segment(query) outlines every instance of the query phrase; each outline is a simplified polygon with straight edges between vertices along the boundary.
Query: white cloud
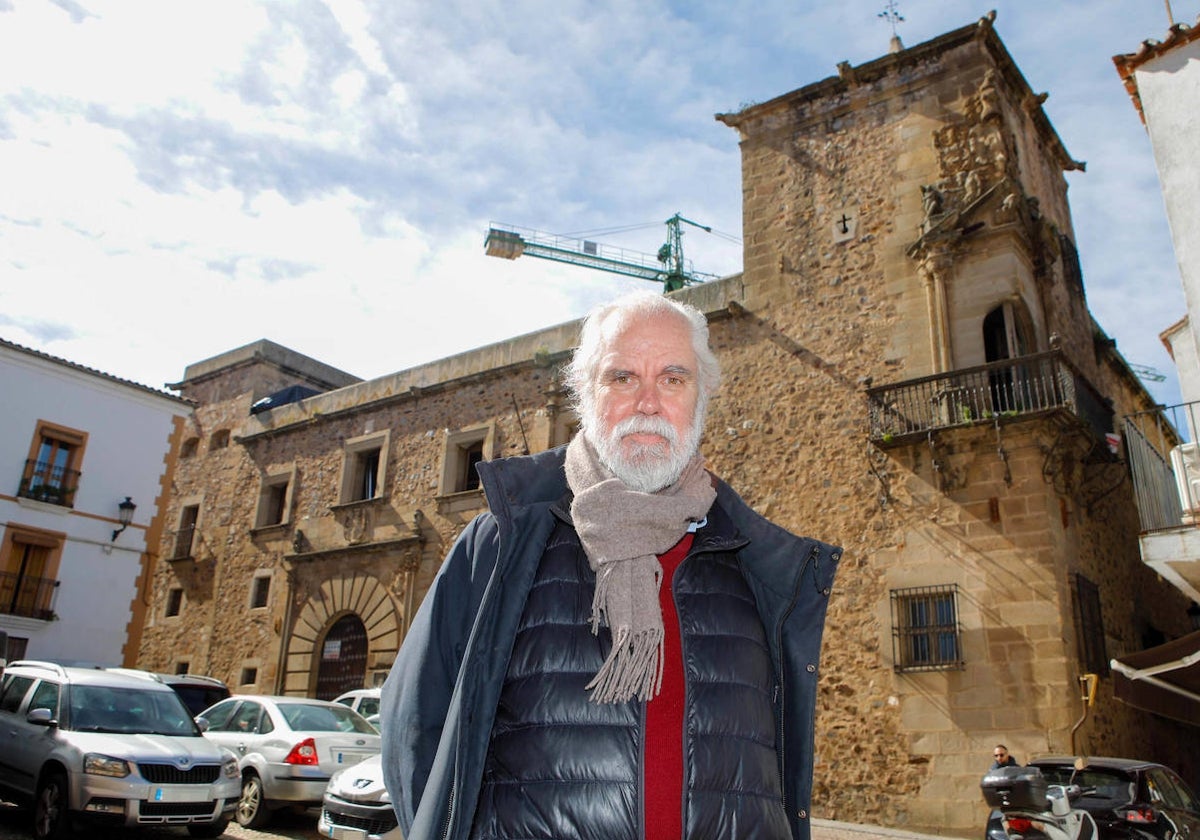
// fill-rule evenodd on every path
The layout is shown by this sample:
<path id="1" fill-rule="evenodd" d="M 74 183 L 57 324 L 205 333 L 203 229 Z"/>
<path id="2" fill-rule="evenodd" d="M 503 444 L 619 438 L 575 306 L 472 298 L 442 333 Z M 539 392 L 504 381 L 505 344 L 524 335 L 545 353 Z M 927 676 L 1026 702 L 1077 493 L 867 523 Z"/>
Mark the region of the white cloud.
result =
<path id="1" fill-rule="evenodd" d="M 0 335 L 151 385 L 179 379 L 187 364 L 265 336 L 359 375 L 372 376 L 578 316 L 594 301 L 644 282 L 528 259 L 510 263 L 483 257 L 482 241 L 489 219 L 560 232 L 648 224 L 613 243 L 653 253 L 666 236 L 662 222 L 675 211 L 727 234 L 741 235 L 741 176 L 736 134 L 712 117 L 831 76 L 840 60 L 862 63 L 885 53 L 890 32 L 877 3 L 802 4 L 773 0 L 737 7 L 720 2 L 488 0 L 184 1 L 82 0 L 75 16 L 48 2 L 0 7 Z M 998 0 L 998 31 L 1035 90 L 1051 91 L 1046 108 L 1071 154 L 1089 162 L 1088 173 L 1068 178 L 1091 307 L 1131 361 L 1166 366 L 1156 333 L 1181 315 L 1182 300 L 1147 140 L 1109 59 L 1167 31 L 1163 10 L 1115 0 L 1071 0 L 1051 5 Z M 908 0 L 899 31 L 908 46 L 972 22 L 979 12 L 931 0 Z M 699 271 L 737 271 L 741 253 L 727 239 L 687 228 L 684 247 Z M 1197 12 L 1175 0 L 1177 18 Z"/>

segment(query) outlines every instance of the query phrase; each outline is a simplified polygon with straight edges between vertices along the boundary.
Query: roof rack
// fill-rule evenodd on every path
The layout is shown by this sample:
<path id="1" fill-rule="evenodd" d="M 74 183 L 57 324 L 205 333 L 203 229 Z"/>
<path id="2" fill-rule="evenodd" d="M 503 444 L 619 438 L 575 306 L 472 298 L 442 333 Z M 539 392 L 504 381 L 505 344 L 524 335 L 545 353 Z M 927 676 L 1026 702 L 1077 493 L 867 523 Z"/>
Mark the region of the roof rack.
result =
<path id="1" fill-rule="evenodd" d="M 50 671 L 63 678 L 67 677 L 66 670 L 60 664 L 48 661 L 38 660 L 19 660 L 8 663 L 5 670 L 10 670 L 17 667 L 38 668 Z"/>

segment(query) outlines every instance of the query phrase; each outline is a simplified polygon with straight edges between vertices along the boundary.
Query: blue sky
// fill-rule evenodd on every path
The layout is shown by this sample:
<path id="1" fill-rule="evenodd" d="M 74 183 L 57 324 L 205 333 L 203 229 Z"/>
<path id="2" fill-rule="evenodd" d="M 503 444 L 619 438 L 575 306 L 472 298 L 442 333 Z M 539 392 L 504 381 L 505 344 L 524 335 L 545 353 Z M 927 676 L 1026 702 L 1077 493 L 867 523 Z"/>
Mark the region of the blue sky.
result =
<path id="1" fill-rule="evenodd" d="M 0 337 L 155 387 L 181 379 L 185 365 L 265 337 L 367 379 L 581 315 L 594 303 L 647 282 L 531 259 L 504 261 L 483 256 L 483 237 L 491 220 L 568 234 L 642 226 L 629 233 L 591 238 L 653 254 L 665 239 L 665 220 L 678 211 L 725 236 L 688 229 L 684 249 L 698 270 L 720 275 L 740 270 L 740 163 L 736 133 L 713 118 L 834 75 L 838 62 L 864 63 L 886 53 L 892 29 L 879 15 L 887 0 L 712 2 L 533 0 L 354 0 L 259 2 L 248 0 L 0 0 Z M 1147 384 L 1162 402 L 1179 400 L 1171 364 L 1157 336 L 1185 311 L 1148 139 L 1110 60 L 1168 32 L 1164 0 L 991 0 L 898 0 L 900 37 L 910 46 L 998 11 L 996 28 L 1035 91 L 1050 92 L 1045 108 L 1068 149 L 1088 170 L 1067 175 L 1090 308 L 1129 361 L 1168 372 L 1168 382 Z M 1200 0 L 1173 0 L 1175 20 L 1196 24 Z"/>

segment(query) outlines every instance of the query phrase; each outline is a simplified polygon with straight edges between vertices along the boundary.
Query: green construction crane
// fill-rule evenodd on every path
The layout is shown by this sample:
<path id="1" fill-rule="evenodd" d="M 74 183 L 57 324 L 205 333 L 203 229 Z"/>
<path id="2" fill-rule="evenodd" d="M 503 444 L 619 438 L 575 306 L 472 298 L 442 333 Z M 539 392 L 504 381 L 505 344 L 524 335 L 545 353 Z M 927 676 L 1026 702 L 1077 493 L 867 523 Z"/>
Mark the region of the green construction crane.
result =
<path id="1" fill-rule="evenodd" d="M 666 293 L 716 278 L 717 275 L 695 272 L 683 254 L 681 224 L 685 223 L 711 233 L 711 228 L 685 218 L 677 213 L 667 220 L 668 239 L 654 256 L 567 236 L 546 233 L 510 225 L 490 225 L 485 242 L 486 255 L 510 259 L 525 255 L 591 268 L 662 283 Z"/>

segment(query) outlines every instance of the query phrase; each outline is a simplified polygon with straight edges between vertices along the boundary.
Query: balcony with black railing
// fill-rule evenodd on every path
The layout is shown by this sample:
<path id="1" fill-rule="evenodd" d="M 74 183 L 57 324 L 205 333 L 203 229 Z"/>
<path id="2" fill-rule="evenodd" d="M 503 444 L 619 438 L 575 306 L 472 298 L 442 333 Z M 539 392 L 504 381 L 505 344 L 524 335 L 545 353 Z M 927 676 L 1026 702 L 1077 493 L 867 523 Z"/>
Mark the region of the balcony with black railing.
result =
<path id="1" fill-rule="evenodd" d="M 18 497 L 66 507 L 73 507 L 74 494 L 78 486 L 81 473 L 77 470 L 68 469 L 60 465 L 30 459 L 25 462 L 25 467 L 17 492 Z"/>
<path id="2" fill-rule="evenodd" d="M 1063 412 L 1073 417 L 1090 430 L 1099 443 L 1113 430 L 1113 412 L 1110 404 L 1074 367 L 1058 349 L 868 389 L 870 440 L 880 446 L 898 445 L 923 438 L 932 432 L 975 424 L 1005 422 Z"/>
<path id="3" fill-rule="evenodd" d="M 1161 407 L 1124 417 L 1123 430 L 1135 501 L 1141 529 L 1140 550 L 1143 562 L 1195 602 L 1200 602 L 1200 444 L 1196 443 L 1196 433 L 1200 426 L 1200 403 L 1194 402 Z"/>
<path id="4" fill-rule="evenodd" d="M 1123 430 L 1141 527 L 1144 532 L 1162 531 L 1200 524 L 1200 447 L 1194 441 L 1200 415 L 1200 403 L 1186 403 L 1172 406 L 1160 406 L 1155 409 L 1126 416 Z"/>
<path id="5" fill-rule="evenodd" d="M 25 617 L 48 621 L 54 619 L 53 599 L 60 581 L 49 578 L 36 577 L 14 572 L 0 572 L 0 614 Z"/>

